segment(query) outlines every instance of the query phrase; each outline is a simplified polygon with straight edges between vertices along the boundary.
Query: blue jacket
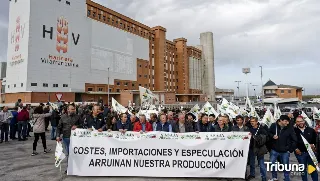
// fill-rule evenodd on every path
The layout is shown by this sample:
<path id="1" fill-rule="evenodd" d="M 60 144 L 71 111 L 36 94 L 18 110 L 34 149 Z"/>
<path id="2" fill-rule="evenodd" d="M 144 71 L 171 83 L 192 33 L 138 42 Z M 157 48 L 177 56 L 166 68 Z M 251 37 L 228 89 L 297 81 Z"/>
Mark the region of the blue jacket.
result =
<path id="1" fill-rule="evenodd" d="M 132 125 L 130 121 L 126 121 L 126 123 L 124 124 L 122 124 L 121 120 L 118 120 L 117 123 L 116 130 L 119 131 L 119 129 L 127 129 L 127 131 L 132 131 L 133 127 L 132 129 Z"/>
<path id="2" fill-rule="evenodd" d="M 156 130 L 155 131 L 171 132 L 172 132 L 172 128 L 171 124 L 167 122 L 164 124 L 163 124 L 160 122 L 158 122 L 156 126 Z"/>
<path id="3" fill-rule="evenodd" d="M 17 118 L 18 112 L 17 111 L 13 111 L 11 112 L 13 117 L 12 118 L 10 122 L 10 125 L 15 125 L 17 122 Z"/>

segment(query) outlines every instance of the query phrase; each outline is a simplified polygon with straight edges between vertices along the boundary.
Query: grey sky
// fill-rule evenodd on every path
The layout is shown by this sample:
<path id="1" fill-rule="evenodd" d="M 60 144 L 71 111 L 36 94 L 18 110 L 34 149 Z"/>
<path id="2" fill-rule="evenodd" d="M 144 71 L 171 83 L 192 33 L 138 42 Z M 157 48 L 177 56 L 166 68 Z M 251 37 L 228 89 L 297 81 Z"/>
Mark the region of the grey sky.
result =
<path id="1" fill-rule="evenodd" d="M 159 1 L 153 0 L 95 0 L 99 3 L 145 24 L 152 27 L 153 26 L 161 25 L 167 29 L 167 38 L 171 40 L 176 38 L 183 37 L 188 38 L 188 45 L 197 45 L 199 42 L 199 33 L 206 31 L 212 31 L 214 35 L 215 49 L 215 55 L 216 85 L 220 88 L 236 88 L 235 80 L 241 80 L 240 91 L 244 92 L 246 78 L 241 72 L 241 67 L 250 67 L 252 71 L 248 76 L 248 80 L 254 85 L 261 85 L 260 74 L 260 65 L 264 66 L 263 81 L 264 82 L 271 78 L 276 84 L 289 84 L 306 87 L 306 94 L 320 94 L 320 80 L 317 79 L 317 72 L 320 67 L 320 36 L 318 35 L 320 31 L 320 0 L 196 0 L 163 0 Z M 6 53 L 8 10 L 8 1 L 0 1 L 0 59 L 6 60 Z M 251 93 L 253 89 L 251 85 Z"/>

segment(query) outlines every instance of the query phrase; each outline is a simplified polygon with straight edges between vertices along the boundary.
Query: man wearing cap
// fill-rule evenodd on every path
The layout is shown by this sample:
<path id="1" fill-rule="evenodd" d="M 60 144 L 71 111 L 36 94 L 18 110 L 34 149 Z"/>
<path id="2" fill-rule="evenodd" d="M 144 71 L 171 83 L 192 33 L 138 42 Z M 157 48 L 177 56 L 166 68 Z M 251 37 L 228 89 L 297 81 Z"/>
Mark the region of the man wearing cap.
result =
<path id="1" fill-rule="evenodd" d="M 280 120 L 270 126 L 269 133 L 269 137 L 271 138 L 271 142 L 270 163 L 271 161 L 273 167 L 275 167 L 275 162 L 280 155 L 281 163 L 285 165 L 285 167 L 289 167 L 289 161 L 290 153 L 291 153 L 296 149 L 297 139 L 296 135 L 293 128 L 294 127 L 288 127 L 290 118 L 286 115 L 280 115 Z M 284 171 L 284 181 L 290 181 L 290 174 L 288 171 Z M 277 181 L 277 173 L 276 171 L 272 171 L 272 175 L 273 181 Z"/>
<path id="2" fill-rule="evenodd" d="M 300 164 L 304 164 L 305 168 L 304 173 L 301 174 L 302 180 L 302 181 L 306 181 L 308 180 L 307 171 L 308 165 L 312 165 L 315 166 L 311 159 L 308 152 L 302 139 L 302 136 L 307 140 L 313 150 L 315 151 L 316 149 L 315 145 L 317 136 L 315 130 L 311 128 L 306 126 L 305 122 L 302 116 L 298 116 L 296 119 L 296 123 L 297 127 L 295 128 L 294 128 L 297 138 L 297 147 L 295 150 L 295 155 L 299 163 Z M 314 181 L 318 181 L 318 175 L 317 171 L 314 171 L 311 175 L 312 180 Z"/>

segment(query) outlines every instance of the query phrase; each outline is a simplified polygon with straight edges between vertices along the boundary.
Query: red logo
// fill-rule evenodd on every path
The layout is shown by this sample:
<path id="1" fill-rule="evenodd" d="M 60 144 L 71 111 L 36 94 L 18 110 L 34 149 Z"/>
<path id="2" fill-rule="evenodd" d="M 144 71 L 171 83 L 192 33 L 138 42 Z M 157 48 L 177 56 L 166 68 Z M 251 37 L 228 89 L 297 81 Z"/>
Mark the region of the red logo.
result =
<path id="1" fill-rule="evenodd" d="M 20 35 L 21 28 L 20 21 L 20 16 L 18 16 L 16 20 L 15 36 L 15 52 L 19 51 Z"/>
<path id="2" fill-rule="evenodd" d="M 68 49 L 68 23 L 67 19 L 62 16 L 57 19 L 57 39 L 56 50 L 60 53 L 67 53 Z"/>

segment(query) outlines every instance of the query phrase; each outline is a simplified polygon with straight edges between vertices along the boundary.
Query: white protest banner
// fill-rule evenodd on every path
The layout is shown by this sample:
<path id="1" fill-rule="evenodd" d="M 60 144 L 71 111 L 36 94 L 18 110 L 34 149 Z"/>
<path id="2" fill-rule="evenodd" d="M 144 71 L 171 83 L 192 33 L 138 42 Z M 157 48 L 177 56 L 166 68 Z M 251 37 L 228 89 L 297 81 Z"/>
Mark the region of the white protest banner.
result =
<path id="1" fill-rule="evenodd" d="M 70 154 L 68 165 L 68 175 L 89 176 L 130 176 L 153 177 L 200 177 L 235 178 L 245 178 L 247 159 L 250 139 L 251 135 L 247 132 L 227 132 L 193 133 L 182 133 L 150 132 L 141 134 L 138 132 L 126 132 L 124 135 L 119 132 L 101 132 L 76 129 L 71 133 Z"/>

